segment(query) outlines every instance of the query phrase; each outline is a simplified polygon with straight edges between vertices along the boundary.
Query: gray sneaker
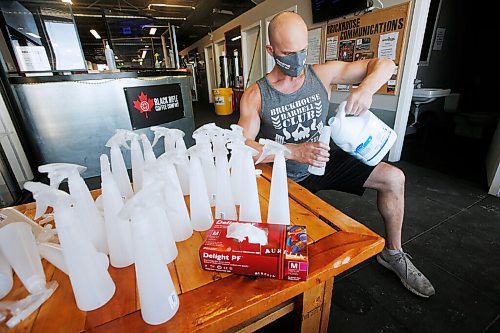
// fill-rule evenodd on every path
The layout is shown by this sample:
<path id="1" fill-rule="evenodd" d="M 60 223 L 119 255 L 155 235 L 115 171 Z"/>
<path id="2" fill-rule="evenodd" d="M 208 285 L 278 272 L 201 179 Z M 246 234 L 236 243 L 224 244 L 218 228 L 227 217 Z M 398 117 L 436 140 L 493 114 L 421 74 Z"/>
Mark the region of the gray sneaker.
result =
<path id="1" fill-rule="evenodd" d="M 405 287 L 416 295 L 427 298 L 435 294 L 435 290 L 430 282 L 413 264 L 409 258 L 413 259 L 410 255 L 402 251 L 396 255 L 391 255 L 384 249 L 381 253 L 376 256 L 377 260 L 380 264 L 394 272 L 398 276 Z"/>

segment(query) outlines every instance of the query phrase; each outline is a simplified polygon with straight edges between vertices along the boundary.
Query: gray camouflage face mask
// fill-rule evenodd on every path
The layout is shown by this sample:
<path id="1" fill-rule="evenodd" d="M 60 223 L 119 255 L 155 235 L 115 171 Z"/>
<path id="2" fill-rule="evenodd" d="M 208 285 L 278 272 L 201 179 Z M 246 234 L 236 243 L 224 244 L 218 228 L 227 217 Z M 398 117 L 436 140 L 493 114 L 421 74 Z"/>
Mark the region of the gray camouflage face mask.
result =
<path id="1" fill-rule="evenodd" d="M 307 50 L 297 52 L 284 56 L 278 56 L 273 51 L 273 56 L 276 63 L 280 69 L 285 75 L 293 77 L 297 77 L 301 73 L 305 66 L 305 62 L 307 57 Z"/>

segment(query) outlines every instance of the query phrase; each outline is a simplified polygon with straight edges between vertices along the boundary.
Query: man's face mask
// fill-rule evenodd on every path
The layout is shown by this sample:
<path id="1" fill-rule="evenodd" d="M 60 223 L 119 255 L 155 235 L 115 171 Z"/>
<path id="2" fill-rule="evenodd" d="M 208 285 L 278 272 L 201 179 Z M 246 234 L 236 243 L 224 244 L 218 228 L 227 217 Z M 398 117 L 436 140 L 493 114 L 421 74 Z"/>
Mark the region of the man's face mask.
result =
<path id="1" fill-rule="evenodd" d="M 284 56 L 278 56 L 273 51 L 273 56 L 277 65 L 278 65 L 281 71 L 286 75 L 293 77 L 297 77 L 301 73 L 304 68 L 307 55 L 307 50 L 297 52 Z"/>

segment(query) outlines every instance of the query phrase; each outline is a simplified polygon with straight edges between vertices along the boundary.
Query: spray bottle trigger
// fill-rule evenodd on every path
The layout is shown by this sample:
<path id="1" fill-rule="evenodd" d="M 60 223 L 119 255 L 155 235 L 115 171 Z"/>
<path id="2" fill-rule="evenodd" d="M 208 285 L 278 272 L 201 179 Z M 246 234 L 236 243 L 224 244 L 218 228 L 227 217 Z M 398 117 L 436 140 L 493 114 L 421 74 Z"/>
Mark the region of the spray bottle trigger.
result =
<path id="1" fill-rule="evenodd" d="M 41 217 L 46 211 L 48 207 L 48 206 L 45 202 L 41 200 L 37 200 L 36 205 L 36 210 L 34 218 L 35 220 Z"/>

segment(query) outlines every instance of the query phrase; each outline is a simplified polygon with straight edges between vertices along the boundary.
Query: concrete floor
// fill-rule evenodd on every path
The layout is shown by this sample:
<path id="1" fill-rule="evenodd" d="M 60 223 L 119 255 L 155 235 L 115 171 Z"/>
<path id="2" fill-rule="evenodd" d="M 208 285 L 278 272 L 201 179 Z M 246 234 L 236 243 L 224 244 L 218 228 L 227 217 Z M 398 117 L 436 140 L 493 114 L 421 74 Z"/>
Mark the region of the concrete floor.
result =
<path id="1" fill-rule="evenodd" d="M 485 184 L 470 177 L 457 177 L 455 172 L 437 171 L 411 163 L 403 161 L 395 164 L 406 173 L 406 203 L 403 233 L 404 250 L 413 256 L 415 265 L 423 271 L 435 286 L 437 294 L 427 300 L 415 296 L 405 289 L 394 274 L 381 266 L 373 259 L 355 267 L 336 278 L 332 299 L 329 332 L 500 332 L 500 199 L 487 195 Z M 322 191 L 318 193 L 320 197 L 353 218 L 363 223 L 379 234 L 384 235 L 383 223 L 376 206 L 376 191 L 368 190 L 360 197 L 335 191 Z M 213 106 L 199 103 L 194 106 L 196 127 L 208 122 L 214 122 L 224 128 L 237 121 L 238 114 L 223 117 L 214 115 Z M 289 315 L 259 331 L 263 332 L 281 331 L 288 328 L 293 318 Z"/>

